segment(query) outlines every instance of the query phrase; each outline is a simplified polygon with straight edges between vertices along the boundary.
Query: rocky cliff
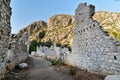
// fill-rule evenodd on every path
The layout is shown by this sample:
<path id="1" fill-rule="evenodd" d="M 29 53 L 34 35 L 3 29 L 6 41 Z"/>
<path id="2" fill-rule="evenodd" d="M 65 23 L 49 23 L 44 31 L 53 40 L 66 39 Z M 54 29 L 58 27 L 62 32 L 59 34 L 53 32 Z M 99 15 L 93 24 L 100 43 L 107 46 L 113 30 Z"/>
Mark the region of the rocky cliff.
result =
<path id="1" fill-rule="evenodd" d="M 104 30 L 108 31 L 108 32 L 111 36 L 116 38 L 116 39 L 120 40 L 120 13 L 110 12 L 105 12 L 99 11 L 98 13 L 97 11 L 93 17 L 94 19 L 98 21 L 103 28 Z"/>
<path id="2" fill-rule="evenodd" d="M 75 24 L 75 20 L 74 16 L 70 15 L 60 14 L 59 15 L 55 15 L 49 18 L 47 22 L 41 20 L 41 21 L 34 22 L 26 27 L 27 28 L 22 29 L 21 32 L 28 31 L 32 34 L 30 34 L 30 38 L 31 42 L 32 40 L 36 40 L 41 42 L 52 41 L 54 40 L 54 37 L 56 37 L 58 45 L 59 44 L 70 46 L 73 38 L 73 33 Z M 119 22 L 120 18 L 120 13 L 108 12 L 104 12 L 100 11 L 102 12 L 95 12 L 94 17 L 93 15 L 93 19 L 98 21 L 104 30 L 108 31 L 108 32 L 111 36 L 116 38 L 116 39 L 120 40 L 120 20 Z"/>
<path id="3" fill-rule="evenodd" d="M 69 15 L 62 14 L 58 15 L 57 15 L 50 17 L 47 23 L 46 22 L 41 20 L 36 22 L 33 22 L 33 23 L 29 25 L 25 28 L 21 30 L 20 29 L 20 34 L 23 34 L 21 33 L 28 31 L 26 32 L 30 32 L 30 40 L 33 41 L 31 40 L 36 40 L 41 42 L 43 43 L 48 41 L 53 42 L 54 38 L 58 39 L 57 40 L 57 44 L 61 44 L 63 45 L 70 46 L 72 41 L 71 40 L 73 36 L 73 29 L 75 24 L 75 20 L 73 16 Z"/>

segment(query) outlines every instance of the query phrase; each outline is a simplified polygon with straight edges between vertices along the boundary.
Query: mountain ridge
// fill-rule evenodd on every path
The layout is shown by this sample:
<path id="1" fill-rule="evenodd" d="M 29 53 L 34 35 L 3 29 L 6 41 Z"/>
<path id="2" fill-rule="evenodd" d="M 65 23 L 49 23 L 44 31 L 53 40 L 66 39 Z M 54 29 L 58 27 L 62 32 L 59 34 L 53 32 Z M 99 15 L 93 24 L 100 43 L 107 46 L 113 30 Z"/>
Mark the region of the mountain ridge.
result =
<path id="1" fill-rule="evenodd" d="M 72 42 L 72 39 L 74 34 L 73 34 L 75 23 L 75 19 L 73 15 L 63 14 L 58 14 L 51 16 L 48 20 L 47 22 L 46 22 L 42 20 L 36 21 L 32 23 L 23 29 L 21 29 L 19 33 L 22 33 L 28 31 L 26 32 L 30 32 L 30 39 L 31 41 L 35 40 L 39 42 L 42 42 L 43 43 L 48 41 L 53 42 L 54 38 L 58 39 L 57 40 L 57 44 L 65 45 L 70 47 Z M 112 12 L 99 11 L 95 12 L 95 13 L 93 17 L 93 19 L 98 21 L 104 30 L 108 32 L 110 36 L 111 36 L 119 40 L 120 40 L 120 20 L 119 22 L 120 18 L 120 13 Z"/>

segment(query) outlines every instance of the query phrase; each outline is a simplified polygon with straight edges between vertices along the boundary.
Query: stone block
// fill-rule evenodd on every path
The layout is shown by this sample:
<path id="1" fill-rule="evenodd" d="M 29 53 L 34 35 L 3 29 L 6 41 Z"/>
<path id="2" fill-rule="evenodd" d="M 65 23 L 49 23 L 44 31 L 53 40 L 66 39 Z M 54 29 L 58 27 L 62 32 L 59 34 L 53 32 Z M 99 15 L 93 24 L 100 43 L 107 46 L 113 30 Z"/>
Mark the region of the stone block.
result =
<path id="1" fill-rule="evenodd" d="M 109 75 L 103 80 L 120 80 L 120 75 Z"/>

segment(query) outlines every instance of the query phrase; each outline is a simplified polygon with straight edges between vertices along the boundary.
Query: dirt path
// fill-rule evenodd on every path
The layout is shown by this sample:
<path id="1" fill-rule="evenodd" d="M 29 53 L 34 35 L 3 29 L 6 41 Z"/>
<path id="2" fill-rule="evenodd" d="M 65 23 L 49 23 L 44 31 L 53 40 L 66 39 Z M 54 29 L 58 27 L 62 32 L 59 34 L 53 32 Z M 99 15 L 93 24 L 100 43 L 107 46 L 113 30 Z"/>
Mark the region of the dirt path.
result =
<path id="1" fill-rule="evenodd" d="M 104 78 L 105 76 L 94 74 L 90 73 L 85 70 L 83 70 L 76 68 L 68 66 L 53 66 L 50 61 L 44 60 L 46 59 L 39 57 L 35 57 L 31 56 L 25 61 L 29 66 L 29 68 L 27 69 L 20 69 L 16 68 L 11 71 L 11 72 L 7 74 L 5 78 L 1 80 L 104 80 Z"/>
<path id="2" fill-rule="evenodd" d="M 36 57 L 31 57 L 33 56 L 29 57 L 33 60 L 31 60 L 33 63 L 33 65 L 30 65 L 30 67 L 29 74 L 27 76 L 28 80 L 73 80 L 70 76 L 66 76 L 62 74 L 57 72 L 57 71 L 54 70 L 54 67 L 51 66 L 51 62 L 47 61 L 42 58 Z"/>
<path id="3" fill-rule="evenodd" d="M 2 80 L 73 80 L 71 76 L 64 75 L 55 70 L 53 66 L 52 67 L 51 62 L 47 61 L 44 59 L 43 58 L 30 56 L 28 60 L 26 62 L 28 63 L 29 67 L 30 68 L 26 70 L 26 69 L 21 70 L 15 69 L 10 73 L 7 75 L 5 79 Z"/>

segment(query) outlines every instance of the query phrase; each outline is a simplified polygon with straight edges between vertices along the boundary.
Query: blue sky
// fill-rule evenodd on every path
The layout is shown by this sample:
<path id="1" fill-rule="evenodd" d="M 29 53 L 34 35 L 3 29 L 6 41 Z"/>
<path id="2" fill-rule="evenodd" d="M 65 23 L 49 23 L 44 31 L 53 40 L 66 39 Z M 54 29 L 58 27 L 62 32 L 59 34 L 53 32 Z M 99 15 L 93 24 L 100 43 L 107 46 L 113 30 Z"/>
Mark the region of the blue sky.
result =
<path id="1" fill-rule="evenodd" d="M 92 4 L 96 6 L 96 11 L 103 11 L 116 12 L 120 12 L 120 0 L 11 0 L 12 13 L 11 22 L 12 29 L 12 33 L 16 33 L 21 29 L 25 27 L 31 23 L 35 21 L 42 20 L 46 21 L 46 23 L 49 18 L 50 17 L 56 14 L 67 14 L 74 15 L 75 11 L 75 10 L 77 7 L 79 3 L 83 2 L 87 2 L 88 4 Z"/>

